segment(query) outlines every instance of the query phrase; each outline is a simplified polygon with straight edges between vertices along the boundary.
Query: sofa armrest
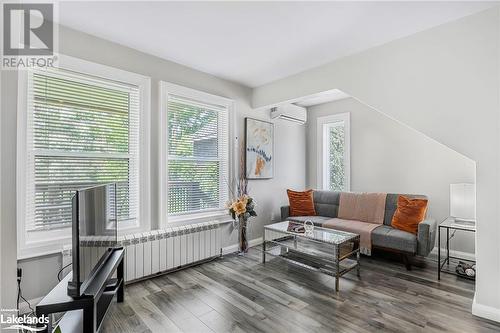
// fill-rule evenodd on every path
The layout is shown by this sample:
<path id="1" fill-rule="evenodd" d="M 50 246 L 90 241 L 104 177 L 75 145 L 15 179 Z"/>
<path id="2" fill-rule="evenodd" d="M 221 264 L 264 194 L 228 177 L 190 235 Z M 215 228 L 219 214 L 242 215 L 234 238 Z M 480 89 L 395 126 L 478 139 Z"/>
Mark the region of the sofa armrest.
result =
<path id="1" fill-rule="evenodd" d="M 281 221 L 285 221 L 290 215 L 290 206 L 282 206 L 281 209 Z"/>
<path id="2" fill-rule="evenodd" d="M 418 224 L 417 242 L 418 244 L 417 247 L 417 254 L 423 256 L 427 256 L 433 249 L 435 245 L 437 229 L 437 222 L 433 219 L 427 219 Z"/>

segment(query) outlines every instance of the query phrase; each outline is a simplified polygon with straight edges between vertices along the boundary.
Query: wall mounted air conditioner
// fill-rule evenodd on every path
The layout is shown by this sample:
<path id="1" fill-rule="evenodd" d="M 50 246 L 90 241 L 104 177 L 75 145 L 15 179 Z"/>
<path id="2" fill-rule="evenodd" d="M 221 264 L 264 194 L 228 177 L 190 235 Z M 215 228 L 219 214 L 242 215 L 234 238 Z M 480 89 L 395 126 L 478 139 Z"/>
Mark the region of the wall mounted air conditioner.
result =
<path id="1" fill-rule="evenodd" d="M 305 124 L 307 120 L 307 112 L 306 108 L 302 107 L 292 104 L 283 105 L 271 108 L 271 118 L 274 119 L 276 118 L 296 122 L 300 124 Z"/>

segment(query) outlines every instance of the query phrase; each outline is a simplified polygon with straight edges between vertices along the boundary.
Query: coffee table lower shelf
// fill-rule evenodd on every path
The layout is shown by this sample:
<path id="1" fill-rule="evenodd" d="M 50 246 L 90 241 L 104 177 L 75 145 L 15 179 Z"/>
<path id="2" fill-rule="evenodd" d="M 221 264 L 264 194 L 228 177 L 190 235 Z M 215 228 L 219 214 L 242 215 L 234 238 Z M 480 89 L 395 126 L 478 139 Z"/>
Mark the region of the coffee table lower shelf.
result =
<path id="1" fill-rule="evenodd" d="M 357 269 L 357 275 L 360 276 L 359 263 L 359 259 L 355 260 L 345 256 L 344 259 L 338 261 L 338 266 L 336 261 L 332 259 L 328 259 L 294 249 L 294 248 L 282 243 L 273 241 L 267 241 L 263 251 L 263 263 L 265 263 L 265 254 L 280 258 L 292 264 L 315 272 L 319 272 L 325 274 L 335 277 L 336 281 L 335 286 L 335 291 L 339 292 L 339 278 L 353 269 Z M 359 255 L 359 248 L 357 251 L 353 251 L 352 255 Z"/>

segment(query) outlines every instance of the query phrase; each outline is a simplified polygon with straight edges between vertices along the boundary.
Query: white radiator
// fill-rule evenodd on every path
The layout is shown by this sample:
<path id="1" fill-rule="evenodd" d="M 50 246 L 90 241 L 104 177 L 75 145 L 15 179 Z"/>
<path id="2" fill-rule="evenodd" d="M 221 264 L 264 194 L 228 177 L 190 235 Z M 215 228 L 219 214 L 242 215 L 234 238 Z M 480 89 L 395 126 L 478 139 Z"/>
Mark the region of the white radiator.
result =
<path id="1" fill-rule="evenodd" d="M 216 222 L 201 223 L 123 236 L 119 237 L 117 246 L 125 248 L 125 281 L 128 282 L 176 269 L 201 261 L 221 255 L 221 230 Z M 81 251 L 85 251 L 85 258 L 91 262 L 87 266 L 93 267 L 108 246 L 101 241 L 93 241 L 83 245 Z M 62 253 L 62 268 L 72 262 L 71 247 L 65 247 Z M 62 273 L 63 277 L 73 269 L 72 268 L 68 266 Z"/>
<path id="2" fill-rule="evenodd" d="M 176 269 L 220 255 L 221 251 L 221 230 L 218 223 L 212 222 L 202 223 L 170 228 L 163 230 L 156 230 L 139 234 L 127 235 L 119 238 L 118 245 L 125 248 L 125 281 L 127 282 L 143 278 L 160 273 Z"/>

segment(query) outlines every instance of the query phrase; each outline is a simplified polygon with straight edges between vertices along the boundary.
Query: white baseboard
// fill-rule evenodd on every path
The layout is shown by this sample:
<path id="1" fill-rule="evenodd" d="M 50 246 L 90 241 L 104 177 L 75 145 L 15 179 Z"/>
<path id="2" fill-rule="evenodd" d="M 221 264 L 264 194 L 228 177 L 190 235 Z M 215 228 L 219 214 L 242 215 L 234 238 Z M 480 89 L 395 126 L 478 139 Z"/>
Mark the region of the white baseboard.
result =
<path id="1" fill-rule="evenodd" d="M 500 309 L 485 305 L 477 303 L 476 301 L 476 297 L 474 296 L 472 307 L 472 314 L 476 316 L 491 320 L 493 321 L 500 322 Z"/>
<path id="2" fill-rule="evenodd" d="M 450 250 L 450 256 L 458 257 L 466 259 L 475 261 L 475 254 L 473 253 L 458 251 L 454 250 Z M 441 248 L 441 258 L 445 257 L 446 255 L 446 250 L 445 248 Z M 433 254 L 437 256 L 438 252 L 438 248 L 436 247 L 430 252 Z"/>
<path id="3" fill-rule="evenodd" d="M 222 248 L 222 255 L 224 255 L 236 252 L 238 251 L 238 244 L 235 244 L 225 247 Z M 262 236 L 249 241 L 249 247 L 253 247 L 262 244 L 263 240 Z"/>

